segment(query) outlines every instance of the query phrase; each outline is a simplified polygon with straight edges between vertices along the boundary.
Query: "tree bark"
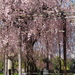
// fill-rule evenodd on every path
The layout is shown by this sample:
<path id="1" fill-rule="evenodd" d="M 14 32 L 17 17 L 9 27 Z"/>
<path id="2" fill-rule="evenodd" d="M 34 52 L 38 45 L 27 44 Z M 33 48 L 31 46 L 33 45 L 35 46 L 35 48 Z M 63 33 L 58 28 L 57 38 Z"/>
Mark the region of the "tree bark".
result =
<path id="1" fill-rule="evenodd" d="M 12 75 L 12 60 L 10 59 L 8 59 L 8 75 Z"/>
<path id="2" fill-rule="evenodd" d="M 5 70 L 4 75 L 9 75 L 7 74 L 8 72 L 8 61 L 6 53 L 5 55 Z"/>
<path id="3" fill-rule="evenodd" d="M 20 38 L 19 47 L 20 47 L 18 55 L 19 65 L 19 75 L 23 74 L 22 73 L 22 71 L 21 62 L 22 64 L 21 59 L 21 55 L 22 45 L 22 41 L 21 30 L 21 26 L 20 28 L 20 36 L 19 34 Z"/>
<path id="4" fill-rule="evenodd" d="M 21 66 L 21 55 L 20 51 L 18 55 L 19 63 L 19 75 L 21 75 L 22 71 Z"/>
<path id="5" fill-rule="evenodd" d="M 64 30 L 63 35 L 63 50 L 64 62 L 64 75 L 67 75 L 66 66 L 66 58 L 67 60 L 66 53 L 66 18 L 65 20 L 66 14 L 65 16 L 63 11 L 61 14 L 61 17 L 63 21 L 63 32 Z"/>

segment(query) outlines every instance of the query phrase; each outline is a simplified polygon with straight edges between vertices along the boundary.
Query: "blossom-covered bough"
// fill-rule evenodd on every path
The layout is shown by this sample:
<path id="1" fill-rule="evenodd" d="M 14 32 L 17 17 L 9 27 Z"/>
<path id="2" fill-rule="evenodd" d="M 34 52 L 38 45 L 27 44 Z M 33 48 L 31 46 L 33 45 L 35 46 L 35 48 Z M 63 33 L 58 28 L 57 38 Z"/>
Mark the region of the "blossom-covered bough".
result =
<path id="1" fill-rule="evenodd" d="M 20 53 L 20 64 L 21 62 L 21 53 L 22 55 L 22 56 L 25 61 L 23 61 L 27 64 L 25 64 L 27 71 L 28 72 L 32 72 L 30 73 L 36 72 L 37 68 L 37 66 L 36 62 L 39 62 L 37 61 L 34 53 L 33 47 L 38 40 L 40 40 L 41 44 L 44 43 L 45 47 L 46 48 L 41 49 L 41 53 L 43 50 L 43 57 L 48 59 L 49 61 L 49 55 L 51 58 L 51 60 L 54 56 L 59 47 L 59 42 L 62 42 L 63 44 L 63 48 L 64 47 L 66 48 L 64 49 L 65 53 L 68 48 L 70 48 L 68 44 L 67 49 L 64 45 L 66 45 L 66 41 L 68 41 L 68 38 L 64 43 L 63 40 L 64 40 L 63 38 L 67 38 L 66 35 L 69 36 L 69 32 L 71 32 L 71 30 L 69 24 L 71 23 L 69 23 L 71 19 L 65 19 L 64 12 L 70 12 L 69 10 L 73 11 L 71 4 L 72 3 L 68 0 L 52 0 L 54 1 L 48 0 L 0 0 L 0 19 L 6 27 L 5 29 L 2 29 L 2 32 L 1 37 L 5 37 L 4 38 L 6 43 L 6 40 L 9 45 L 8 46 L 8 52 L 11 53 L 13 49 L 14 54 L 15 53 Z M 64 28 L 64 25 L 66 25 L 67 31 L 65 36 L 65 34 L 61 32 Z M 64 64 L 65 68 L 66 68 L 66 57 L 64 57 Z M 47 69 L 50 69 L 49 64 L 49 62 L 45 62 L 47 63 Z M 1 43 L 2 44 L 1 47 L 2 49 L 2 46 L 5 47 L 5 45 Z M 45 65 L 43 62 L 43 66 L 40 67 L 45 67 Z M 19 70 L 19 75 L 22 73 Z M 3 41 L 4 41 L 3 38 L 2 39 L 0 42 Z M 21 71 L 21 64 L 20 66 L 19 64 L 20 67 L 19 67 Z M 66 69 L 65 70 L 65 75 L 66 73 Z M 3 50 L 4 52 L 6 51 L 4 50 Z M 63 55 L 65 56 L 67 54 Z M 59 33 L 59 38 L 58 36 Z M 74 26 L 73 27 L 74 29 Z M 64 37 L 63 36 L 64 34 Z"/>

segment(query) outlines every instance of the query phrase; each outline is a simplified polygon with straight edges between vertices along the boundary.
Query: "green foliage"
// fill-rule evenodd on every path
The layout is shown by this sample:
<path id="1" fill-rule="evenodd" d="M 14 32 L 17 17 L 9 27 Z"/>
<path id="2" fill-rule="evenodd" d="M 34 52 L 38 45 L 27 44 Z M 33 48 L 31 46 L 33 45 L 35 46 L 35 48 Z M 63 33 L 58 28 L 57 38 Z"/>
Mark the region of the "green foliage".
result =
<path id="1" fill-rule="evenodd" d="M 57 55 L 56 58 L 55 56 L 53 60 L 52 58 L 52 62 L 54 66 L 53 65 L 53 69 L 57 69 L 58 70 L 60 66 L 59 61 L 59 57 Z M 71 70 L 71 68 L 73 64 L 75 61 L 74 59 L 67 59 L 66 64 L 66 68 L 67 70 Z M 61 59 L 61 70 L 65 69 L 64 68 L 64 61 L 65 60 Z"/>
<path id="2" fill-rule="evenodd" d="M 4 63 L 3 57 L 4 56 L 0 55 L 0 69 L 4 68 L 3 67 L 3 61 Z"/>
<path id="3" fill-rule="evenodd" d="M 71 70 L 71 67 L 73 63 L 72 61 L 71 63 L 72 59 L 67 59 L 67 70 Z"/>
<path id="4" fill-rule="evenodd" d="M 44 59 L 40 58 L 40 62 L 43 62 L 43 60 Z"/>
<path id="5" fill-rule="evenodd" d="M 0 69 L 4 68 L 3 67 L 3 63 L 1 61 L 0 63 Z"/>
<path id="6" fill-rule="evenodd" d="M 59 57 L 58 56 L 53 59 L 52 60 L 53 66 L 54 64 L 53 69 L 59 69 Z"/>
<path id="7" fill-rule="evenodd" d="M 17 60 L 14 64 L 15 69 L 17 66 L 18 68 L 18 64 Z"/>
<path id="8" fill-rule="evenodd" d="M 24 62 L 22 62 L 22 68 L 24 68 Z"/>

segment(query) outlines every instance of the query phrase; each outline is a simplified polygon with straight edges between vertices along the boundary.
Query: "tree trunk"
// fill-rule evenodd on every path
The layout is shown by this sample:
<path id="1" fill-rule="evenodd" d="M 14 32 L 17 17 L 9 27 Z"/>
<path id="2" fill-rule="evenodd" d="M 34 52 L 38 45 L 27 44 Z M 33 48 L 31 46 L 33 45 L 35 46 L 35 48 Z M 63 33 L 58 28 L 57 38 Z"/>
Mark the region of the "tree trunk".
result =
<path id="1" fill-rule="evenodd" d="M 5 70 L 4 75 L 9 75 L 7 74 L 8 72 L 8 61 L 6 53 L 5 55 Z"/>
<path id="2" fill-rule="evenodd" d="M 67 60 L 66 53 L 66 21 L 65 17 L 67 17 L 63 14 L 65 13 L 63 11 L 61 14 L 61 17 L 63 21 L 63 32 L 64 30 L 63 35 L 63 50 L 64 62 L 64 75 L 67 75 L 66 66 L 66 58 Z"/>
<path id="3" fill-rule="evenodd" d="M 21 55 L 20 51 L 18 55 L 19 65 L 19 75 L 21 75 L 22 71 L 21 66 Z"/>
<path id="4" fill-rule="evenodd" d="M 10 59 L 8 59 L 8 75 L 12 75 L 12 60 Z"/>
<path id="5" fill-rule="evenodd" d="M 59 71 L 61 74 L 61 51 L 60 42 L 59 31 L 58 33 L 58 39 L 59 51 Z"/>
<path id="6" fill-rule="evenodd" d="M 14 63 L 12 59 L 12 75 L 14 75 Z"/>
<path id="7" fill-rule="evenodd" d="M 21 31 L 21 27 L 19 28 L 20 30 L 20 36 L 19 34 L 20 38 L 19 47 L 20 47 L 18 55 L 19 65 L 19 75 L 23 74 L 22 73 L 21 62 L 21 56 L 22 44 L 22 38 Z"/>

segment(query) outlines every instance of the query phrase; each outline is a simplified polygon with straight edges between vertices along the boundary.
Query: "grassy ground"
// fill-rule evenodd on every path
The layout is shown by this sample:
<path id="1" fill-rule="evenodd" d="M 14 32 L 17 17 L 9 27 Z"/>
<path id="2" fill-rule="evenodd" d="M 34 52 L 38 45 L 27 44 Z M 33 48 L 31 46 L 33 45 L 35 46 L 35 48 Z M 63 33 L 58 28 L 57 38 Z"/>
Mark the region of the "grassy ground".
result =
<path id="1" fill-rule="evenodd" d="M 49 74 L 52 75 L 60 75 L 58 74 Z M 0 72 L 0 75 L 4 75 L 5 74 L 1 74 Z M 75 75 L 73 74 L 67 74 L 70 75 Z M 17 75 L 19 74 L 15 74 L 13 75 Z M 42 74 L 37 74 L 40 75 Z"/>
<path id="2" fill-rule="evenodd" d="M 4 75 L 2 74 L 0 74 L 0 75 Z"/>
<path id="3" fill-rule="evenodd" d="M 5 74 L 1 74 L 0 72 L 0 75 L 4 75 Z M 13 75 L 17 75 L 19 74 L 15 74 Z"/>

